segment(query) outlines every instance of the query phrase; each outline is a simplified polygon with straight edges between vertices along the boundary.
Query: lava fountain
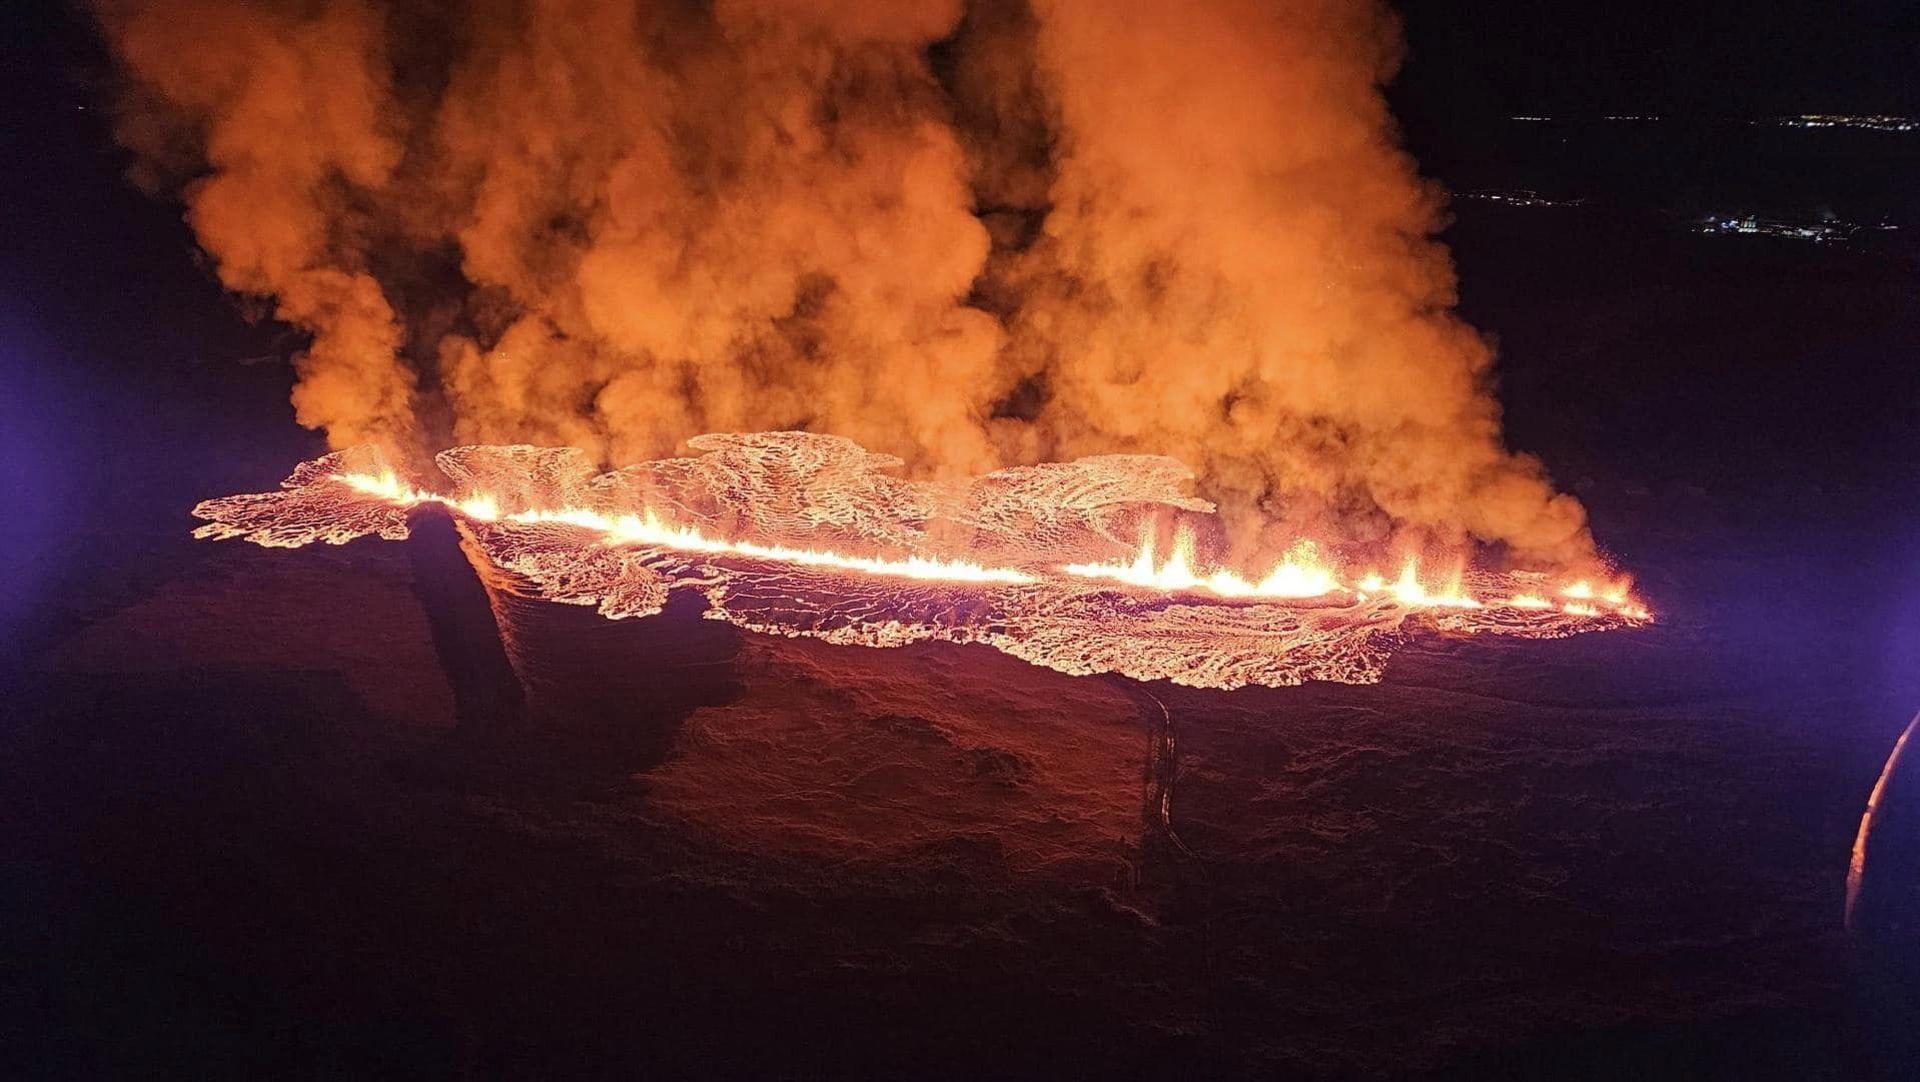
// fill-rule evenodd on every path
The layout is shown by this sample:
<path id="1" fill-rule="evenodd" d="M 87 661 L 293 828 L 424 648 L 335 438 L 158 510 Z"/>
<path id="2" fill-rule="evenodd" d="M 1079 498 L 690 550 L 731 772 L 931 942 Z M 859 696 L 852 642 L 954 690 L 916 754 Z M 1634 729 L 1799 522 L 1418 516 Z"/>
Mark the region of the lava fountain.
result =
<path id="1" fill-rule="evenodd" d="M 337 452 L 299 466 L 277 492 L 212 499 L 194 508 L 200 538 L 242 538 L 270 548 L 407 536 L 407 511 L 428 502 L 453 511 L 473 551 L 543 600 L 592 607 L 613 620 L 657 614 L 673 590 L 695 590 L 708 602 L 706 616 L 757 632 L 879 647 L 929 640 L 984 644 L 1037 665 L 1076 675 L 1103 673 L 1210 688 L 1377 681 L 1394 646 L 1412 631 L 1552 637 L 1645 624 L 1652 616 L 1623 583 L 1555 582 L 1546 574 L 1459 569 L 1433 576 L 1411 555 L 1393 577 L 1344 567 L 1311 539 L 1301 539 L 1263 574 L 1206 565 L 1190 521 L 1214 508 L 1184 492 L 1192 476 L 1178 461 L 1155 456 L 1115 455 L 1003 470 L 959 482 L 914 482 L 890 474 L 900 462 L 837 436 L 779 432 L 701 436 L 688 443 L 698 453 L 599 473 L 581 450 L 471 445 L 437 455 L 445 485 L 419 484 L 382 467 L 370 448 Z M 1158 544 L 1159 527 L 1177 520 L 1170 546 Z"/>

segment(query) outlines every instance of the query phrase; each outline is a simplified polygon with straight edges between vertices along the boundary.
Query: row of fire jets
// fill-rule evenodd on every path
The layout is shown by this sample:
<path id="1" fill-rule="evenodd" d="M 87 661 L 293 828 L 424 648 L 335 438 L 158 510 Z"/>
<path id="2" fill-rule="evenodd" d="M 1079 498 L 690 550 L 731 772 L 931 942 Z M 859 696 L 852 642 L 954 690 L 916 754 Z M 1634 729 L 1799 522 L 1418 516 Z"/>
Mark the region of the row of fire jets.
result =
<path id="1" fill-rule="evenodd" d="M 452 498 L 410 486 L 393 474 L 341 473 L 333 477 L 353 490 L 403 507 L 436 502 L 478 521 L 568 525 L 599 533 L 610 543 L 643 545 L 914 579 L 1001 584 L 1032 584 L 1042 579 L 1025 570 L 919 556 L 897 559 L 845 555 L 833 551 L 717 539 L 689 527 L 668 524 L 650 509 L 637 513 L 612 514 L 584 508 L 503 512 L 493 497 Z M 1059 572 L 1075 577 L 1106 580 L 1162 592 L 1200 592 L 1233 599 L 1312 599 L 1345 590 L 1364 602 L 1380 596 L 1409 606 L 1473 609 L 1490 606 L 1465 592 L 1458 576 L 1448 585 L 1434 590 L 1421 581 L 1416 558 L 1408 557 L 1394 581 L 1371 571 L 1346 587 L 1313 541 L 1299 541 L 1266 576 L 1254 582 L 1226 568 L 1203 574 L 1196 567 L 1194 538 L 1190 530 L 1180 529 L 1165 560 L 1158 558 L 1152 528 L 1148 527 L 1132 561 L 1060 565 Z M 1646 620 L 1651 614 L 1630 596 L 1625 583 L 1600 586 L 1583 580 L 1562 587 L 1558 601 L 1539 594 L 1519 593 L 1491 606 L 1531 610 L 1557 609 L 1572 616 L 1597 617 L 1607 610 L 1633 620 Z"/>

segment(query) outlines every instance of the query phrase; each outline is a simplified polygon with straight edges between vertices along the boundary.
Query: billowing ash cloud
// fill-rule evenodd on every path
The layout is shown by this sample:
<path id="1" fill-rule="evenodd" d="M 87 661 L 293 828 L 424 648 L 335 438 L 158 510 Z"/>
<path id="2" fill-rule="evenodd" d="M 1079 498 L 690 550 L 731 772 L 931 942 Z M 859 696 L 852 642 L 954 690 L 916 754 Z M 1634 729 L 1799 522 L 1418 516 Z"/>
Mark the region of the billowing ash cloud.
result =
<path id="1" fill-rule="evenodd" d="M 288 0 L 97 0 L 97 11 L 128 77 L 121 131 L 147 184 L 175 189 L 228 287 L 277 299 L 280 316 L 314 333 L 294 395 L 299 417 L 341 446 L 370 440 L 415 453 L 452 442 L 572 443 L 613 462 L 660 456 L 703 431 L 801 428 L 842 434 L 936 475 L 1100 452 L 1166 453 L 1188 460 L 1252 545 L 1261 527 L 1354 539 L 1497 540 L 1532 558 L 1579 561 L 1592 555 L 1579 504 L 1553 491 L 1537 463 L 1503 448 L 1486 344 L 1453 316 L 1453 270 L 1434 234 L 1440 199 L 1399 149 L 1379 88 L 1397 63 L 1397 27 L 1382 7 L 1352 0 L 1158 2 L 1154 0 L 727 0 L 639 3 L 598 0 Z"/>

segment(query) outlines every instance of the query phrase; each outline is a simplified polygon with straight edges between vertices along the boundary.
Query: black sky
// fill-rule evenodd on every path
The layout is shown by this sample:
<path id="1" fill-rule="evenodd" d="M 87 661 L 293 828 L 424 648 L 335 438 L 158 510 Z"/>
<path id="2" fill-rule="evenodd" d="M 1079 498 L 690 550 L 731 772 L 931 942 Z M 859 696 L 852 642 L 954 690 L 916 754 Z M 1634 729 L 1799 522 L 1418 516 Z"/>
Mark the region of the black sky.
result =
<path id="1" fill-rule="evenodd" d="M 1425 116 L 1465 119 L 1478 115 L 1651 113 L 1688 116 L 1829 112 L 1920 113 L 1920 4 L 1909 0 L 1642 0 L 1406 0 L 1401 5 L 1410 54 L 1397 95 Z"/>

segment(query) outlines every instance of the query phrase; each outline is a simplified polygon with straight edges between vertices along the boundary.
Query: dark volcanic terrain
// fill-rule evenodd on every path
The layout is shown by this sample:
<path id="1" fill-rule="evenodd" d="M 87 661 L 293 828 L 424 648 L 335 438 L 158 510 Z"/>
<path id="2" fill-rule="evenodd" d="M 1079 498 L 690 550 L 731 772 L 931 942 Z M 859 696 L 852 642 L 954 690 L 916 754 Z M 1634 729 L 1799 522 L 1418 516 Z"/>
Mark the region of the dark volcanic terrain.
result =
<path id="1" fill-rule="evenodd" d="M 1386 684 L 1212 693 L 1052 674 L 981 648 L 864 649 L 739 634 L 681 611 L 616 625 L 583 610 L 537 603 L 512 622 L 531 653 L 535 718 L 621 717 L 633 731 L 461 741 L 401 548 L 365 542 L 321 553 L 208 547 L 189 570 L 48 650 L 9 741 L 11 854 L 24 921 L 9 933 L 34 1048 L 63 1074 L 215 1065 L 219 1072 L 705 1070 L 938 1075 L 1285 1068 L 1332 1074 L 1531 1064 L 1743 1068 L 1847 1076 L 1870 1064 L 1837 917 L 1849 837 L 1875 763 L 1848 743 L 1883 697 L 1803 656 L 1789 667 L 1677 605 L 1658 629 L 1550 642 L 1432 640 L 1394 659 Z M 1155 801 L 1161 726 L 1176 738 L 1170 835 Z"/>

